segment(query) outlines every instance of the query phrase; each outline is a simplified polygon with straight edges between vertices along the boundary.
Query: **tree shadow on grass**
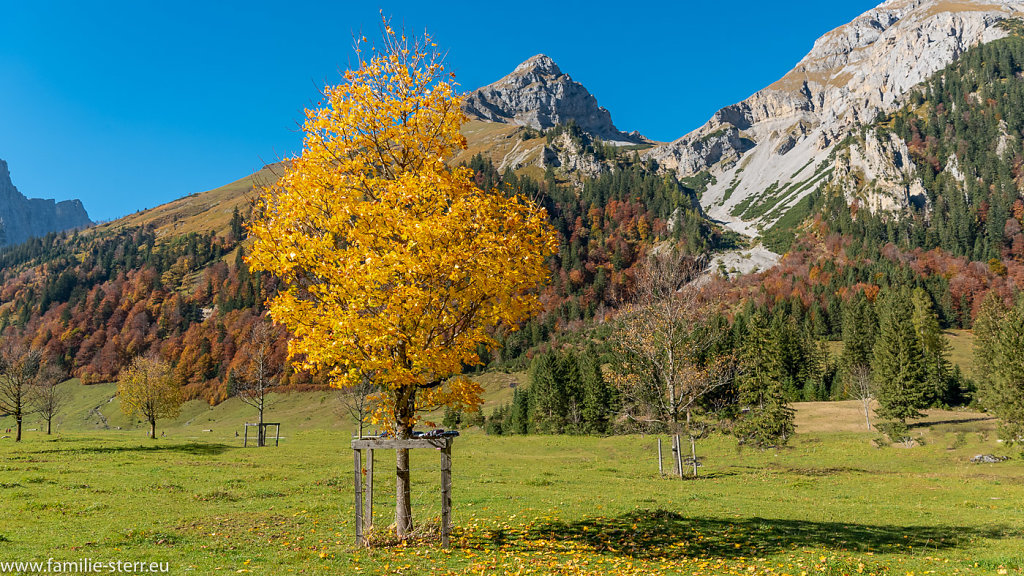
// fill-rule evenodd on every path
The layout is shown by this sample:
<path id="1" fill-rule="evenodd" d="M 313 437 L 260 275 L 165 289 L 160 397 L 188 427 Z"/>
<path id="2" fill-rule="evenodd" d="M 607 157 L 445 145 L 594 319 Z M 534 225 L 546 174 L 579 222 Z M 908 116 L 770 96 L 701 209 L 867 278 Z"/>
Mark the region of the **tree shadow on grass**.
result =
<path id="1" fill-rule="evenodd" d="M 989 416 L 985 416 L 981 417 L 977 417 L 956 419 L 957 418 L 942 420 L 911 422 L 907 424 L 907 428 L 911 429 L 920 428 L 929 428 L 935 426 L 943 425 L 966 424 L 971 423 L 995 421 L 996 418 Z"/>
<path id="2" fill-rule="evenodd" d="M 638 511 L 612 518 L 596 517 L 574 522 L 553 521 L 534 525 L 526 534 L 521 543 L 528 548 L 530 540 L 567 541 L 590 547 L 599 552 L 656 560 L 666 560 L 699 557 L 734 558 L 780 553 L 803 547 L 819 547 L 852 552 L 890 553 L 911 550 L 937 550 L 957 548 L 974 538 L 1004 538 L 1009 532 L 1009 528 L 993 527 L 984 529 L 958 526 L 898 526 L 753 518 L 726 519 L 702 517 L 691 518 L 666 510 Z M 509 544 L 516 547 L 516 540 L 510 539 Z"/>
<path id="3" fill-rule="evenodd" d="M 200 456 L 208 456 L 219 455 L 234 447 L 222 443 L 209 444 L 192 442 L 183 444 L 149 445 L 121 446 L 101 446 L 51 449 L 37 451 L 42 453 L 88 454 L 93 453 L 101 454 L 112 453 L 149 452 L 176 452 Z"/>

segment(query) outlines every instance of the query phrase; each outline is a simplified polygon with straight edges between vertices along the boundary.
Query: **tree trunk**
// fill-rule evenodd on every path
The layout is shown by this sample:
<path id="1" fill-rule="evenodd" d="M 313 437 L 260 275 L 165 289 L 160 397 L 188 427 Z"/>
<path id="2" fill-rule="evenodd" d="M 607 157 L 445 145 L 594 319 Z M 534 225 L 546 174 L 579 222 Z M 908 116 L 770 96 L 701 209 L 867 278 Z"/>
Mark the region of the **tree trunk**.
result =
<path id="1" fill-rule="evenodd" d="M 398 538 L 405 540 L 411 536 L 413 528 L 411 493 L 410 458 L 409 449 L 396 449 L 396 530 Z M 412 437 L 413 430 L 412 424 L 415 413 L 415 388 L 407 388 L 396 391 L 396 419 L 397 439 L 408 439 Z"/>
<path id="2" fill-rule="evenodd" d="M 154 418 L 150 418 L 149 423 L 150 421 L 151 429 L 151 439 L 156 439 L 156 419 Z"/>
<path id="3" fill-rule="evenodd" d="M 46 433 L 47 435 L 51 435 L 51 425 L 52 417 L 47 417 L 46 422 Z"/>
<path id="4" fill-rule="evenodd" d="M 396 449 L 396 455 L 397 478 L 396 485 L 396 526 L 397 536 L 401 539 L 407 539 L 411 534 L 413 527 L 412 519 L 410 461 L 408 449 Z"/>
<path id="5" fill-rule="evenodd" d="M 869 410 L 869 405 L 870 401 L 864 403 L 864 407 L 866 423 L 867 429 L 870 430 L 872 429 L 870 421 Z"/>
<path id="6" fill-rule="evenodd" d="M 265 428 L 263 425 L 264 421 L 262 401 L 259 410 L 258 424 L 258 428 L 257 447 L 265 447 Z"/>
<path id="7" fill-rule="evenodd" d="M 16 417 L 16 429 L 17 427 L 16 436 L 16 442 L 20 442 L 22 438 L 22 417 L 19 413 Z"/>

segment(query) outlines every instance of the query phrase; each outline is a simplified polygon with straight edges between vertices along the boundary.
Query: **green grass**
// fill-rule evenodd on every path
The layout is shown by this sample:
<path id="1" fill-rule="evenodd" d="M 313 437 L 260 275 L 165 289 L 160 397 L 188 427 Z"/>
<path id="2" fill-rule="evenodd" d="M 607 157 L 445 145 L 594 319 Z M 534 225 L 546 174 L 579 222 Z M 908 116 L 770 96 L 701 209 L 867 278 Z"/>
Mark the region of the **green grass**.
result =
<path id="1" fill-rule="evenodd" d="M 944 333 L 950 345 L 950 361 L 955 365 L 959 366 L 966 376 L 973 378 L 975 375 L 974 352 L 974 336 L 972 332 L 968 330 L 949 330 Z"/>
<path id="2" fill-rule="evenodd" d="M 994 423 L 976 414 L 941 412 L 912 430 L 925 444 L 911 449 L 873 446 L 876 435 L 862 430 L 855 403 L 798 404 L 798 432 L 790 447 L 779 451 L 738 451 L 734 439 L 716 436 L 698 445 L 704 460 L 701 479 L 682 481 L 658 475 L 655 437 L 489 437 L 471 430 L 455 441 L 453 470 L 456 546 L 450 553 L 428 545 L 357 550 L 353 546 L 352 476 L 348 424 L 336 418 L 309 423 L 303 414 L 328 418 L 315 393 L 303 393 L 278 403 L 287 441 L 278 448 L 244 449 L 226 434 L 245 411 L 217 406 L 210 435 L 194 440 L 191 425 L 168 428 L 168 438 L 148 441 L 139 430 L 64 433 L 51 439 L 32 431 L 21 444 L 0 439 L 0 561 L 56 558 L 169 562 L 173 574 L 255 573 L 260 574 L 506 574 L 694 574 L 854 574 L 862 563 L 863 573 L 995 574 L 1001 567 L 1018 574 L 1024 566 L 1024 463 L 1018 458 L 996 465 L 969 465 L 968 458 L 981 451 L 1018 456 L 995 442 Z M 413 451 L 414 503 L 420 526 L 437 525 L 438 454 Z M 377 517 L 382 527 L 391 522 L 393 486 L 387 454 L 378 456 Z"/>

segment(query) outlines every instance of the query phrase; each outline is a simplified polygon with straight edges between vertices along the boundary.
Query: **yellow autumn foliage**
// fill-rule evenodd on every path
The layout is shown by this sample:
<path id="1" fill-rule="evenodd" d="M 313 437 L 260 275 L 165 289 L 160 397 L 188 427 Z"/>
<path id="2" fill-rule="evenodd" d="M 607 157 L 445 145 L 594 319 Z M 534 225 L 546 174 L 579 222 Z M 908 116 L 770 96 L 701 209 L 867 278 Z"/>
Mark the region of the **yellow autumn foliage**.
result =
<path id="1" fill-rule="evenodd" d="M 250 231 L 255 240 L 249 261 L 253 268 L 271 272 L 283 279 L 283 287 L 270 304 L 270 316 L 293 332 L 289 354 L 303 368 L 326 371 L 336 387 L 355 385 L 366 375 L 380 388 L 375 421 L 389 429 L 411 431 L 417 410 L 447 406 L 471 409 L 480 404 L 480 386 L 457 377 L 463 366 L 478 363 L 477 346 L 494 347 L 489 330 L 499 324 L 515 328 L 539 310 L 537 291 L 548 277 L 545 260 L 558 246 L 544 210 L 526 199 L 476 188 L 469 168 L 448 166 L 453 155 L 467 145 L 459 130 L 465 119 L 451 79 L 428 36 L 415 42 L 386 26 L 383 46 L 356 70 L 347 72 L 343 83 L 325 89 L 323 105 L 307 112 L 303 153 L 291 161 L 279 181 L 261 194 Z"/>

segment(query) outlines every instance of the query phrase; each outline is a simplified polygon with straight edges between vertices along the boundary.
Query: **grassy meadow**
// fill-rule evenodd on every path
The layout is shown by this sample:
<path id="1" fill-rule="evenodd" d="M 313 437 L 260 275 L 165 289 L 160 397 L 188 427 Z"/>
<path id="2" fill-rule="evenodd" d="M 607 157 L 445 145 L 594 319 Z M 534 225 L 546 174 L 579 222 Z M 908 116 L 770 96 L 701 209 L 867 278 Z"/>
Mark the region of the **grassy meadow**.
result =
<path id="1" fill-rule="evenodd" d="M 857 402 L 797 404 L 798 433 L 789 447 L 776 451 L 738 450 L 734 439 L 714 436 L 698 445 L 705 462 L 698 480 L 659 476 L 655 436 L 599 437 L 490 437 L 471 429 L 455 441 L 453 466 L 455 545 L 449 552 L 431 544 L 354 548 L 352 457 L 348 444 L 351 426 L 339 415 L 331 392 L 283 394 L 267 418 L 283 422 L 281 447 L 243 449 L 234 432 L 252 413 L 234 400 L 212 408 L 200 403 L 187 404 L 180 419 L 159 426 L 168 436 L 147 440 L 143 427 L 119 415 L 110 385 L 76 387 L 74 400 L 54 437 L 28 430 L 24 443 L 0 438 L 0 561 L 108 559 L 169 563 L 171 574 L 776 574 L 1014 574 L 1024 570 L 1024 464 L 1017 451 L 996 443 L 993 421 L 977 413 L 935 411 L 912 430 L 923 444 L 910 448 L 880 445 L 877 434 L 865 430 Z M 437 538 L 439 459 L 434 451 L 413 451 L 414 512 L 425 542 Z M 382 528 L 393 520 L 393 456 L 378 454 L 375 514 Z M 1006 463 L 977 465 L 967 462 L 977 452 L 1014 456 Z M 488 384 L 497 394 L 512 378 L 497 378 Z M 93 409 L 107 418 L 106 430 Z"/>

